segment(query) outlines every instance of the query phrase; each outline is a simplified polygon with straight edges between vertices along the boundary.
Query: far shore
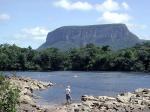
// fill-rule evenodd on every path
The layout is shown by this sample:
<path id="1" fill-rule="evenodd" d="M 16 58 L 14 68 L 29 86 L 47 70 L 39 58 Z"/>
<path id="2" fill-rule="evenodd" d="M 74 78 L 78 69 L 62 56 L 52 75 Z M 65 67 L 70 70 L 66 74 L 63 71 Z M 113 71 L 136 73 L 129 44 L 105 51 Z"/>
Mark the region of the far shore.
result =
<path id="1" fill-rule="evenodd" d="M 116 72 L 129 73 L 150 73 L 147 71 L 83 71 L 69 70 L 59 70 L 55 71 L 47 70 L 2 70 L 4 71 L 0 71 L 1 72 L 13 72 L 11 73 L 19 72 L 101 72 L 99 73 L 104 72 Z"/>

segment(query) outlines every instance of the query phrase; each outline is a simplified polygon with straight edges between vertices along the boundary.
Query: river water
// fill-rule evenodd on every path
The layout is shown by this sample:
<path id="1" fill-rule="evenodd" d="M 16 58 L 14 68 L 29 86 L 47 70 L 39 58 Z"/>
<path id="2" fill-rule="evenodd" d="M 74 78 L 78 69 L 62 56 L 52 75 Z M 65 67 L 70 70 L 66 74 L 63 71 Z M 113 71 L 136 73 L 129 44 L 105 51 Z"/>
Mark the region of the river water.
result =
<path id="1" fill-rule="evenodd" d="M 64 103 L 65 101 L 65 87 L 68 85 L 70 85 L 72 90 L 72 97 L 74 102 L 75 102 L 79 101 L 82 95 L 92 95 L 96 96 L 101 95 L 114 96 L 118 94 L 123 92 L 132 91 L 138 88 L 150 88 L 150 73 L 143 73 L 123 72 L 80 72 L 64 71 L 61 71 L 57 72 L 14 72 L 19 76 L 31 77 L 31 78 L 40 80 L 45 81 L 50 81 L 54 83 L 56 83 L 56 85 L 46 90 L 40 91 L 38 91 L 34 92 L 42 98 L 41 102 L 56 103 Z M 11 74 L 11 72 L 5 72 L 5 74 Z"/>

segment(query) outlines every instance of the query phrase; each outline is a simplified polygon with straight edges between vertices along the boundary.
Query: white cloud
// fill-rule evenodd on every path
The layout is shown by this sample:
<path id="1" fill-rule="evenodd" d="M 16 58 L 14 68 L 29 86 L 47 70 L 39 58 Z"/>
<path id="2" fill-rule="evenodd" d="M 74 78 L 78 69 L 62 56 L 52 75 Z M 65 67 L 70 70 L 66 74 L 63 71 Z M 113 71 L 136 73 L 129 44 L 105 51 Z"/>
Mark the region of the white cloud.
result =
<path id="1" fill-rule="evenodd" d="M 91 3 L 78 1 L 76 2 L 72 2 L 68 0 L 57 0 L 59 1 L 54 2 L 54 4 L 56 7 L 60 7 L 65 9 L 68 10 L 90 10 L 94 7 L 90 4 Z"/>
<path id="2" fill-rule="evenodd" d="M 46 40 L 47 35 L 49 31 L 49 29 L 44 27 L 38 26 L 37 27 L 33 27 L 20 29 L 17 33 L 5 36 L 5 37 L 0 36 L 0 42 L 3 43 L 15 44 L 21 47 L 27 47 L 31 45 L 33 45 L 31 46 L 35 49 L 37 48 L 45 42 Z"/>
<path id="3" fill-rule="evenodd" d="M 0 21 L 3 21 L 10 20 L 10 16 L 8 14 L 2 13 L 4 14 L 0 14 Z"/>
<path id="4" fill-rule="evenodd" d="M 140 38 L 146 40 L 150 40 L 150 36 L 148 35 L 144 36 L 140 36 Z"/>
<path id="5" fill-rule="evenodd" d="M 108 23 L 128 23 L 131 19 L 131 18 L 127 13 L 123 13 L 109 12 L 104 12 L 100 18 L 98 18 L 98 21 Z"/>
<path id="6" fill-rule="evenodd" d="M 35 27 L 33 28 L 25 28 L 21 30 L 24 35 L 30 36 L 30 38 L 37 39 L 43 39 L 44 36 L 44 40 L 46 36 L 49 31 L 47 28 L 41 27 Z"/>
<path id="7" fill-rule="evenodd" d="M 104 0 L 104 2 L 100 3 L 94 4 L 87 2 L 80 1 L 74 2 L 73 2 L 70 0 L 57 0 L 54 2 L 54 6 L 66 9 L 67 10 L 95 10 L 104 12 L 107 11 L 117 11 L 123 8 L 124 9 L 126 10 L 129 9 L 129 5 L 125 2 L 120 3 L 115 1 L 116 0 Z"/>
<path id="8" fill-rule="evenodd" d="M 13 40 L 15 40 L 15 45 L 16 44 L 23 47 L 28 47 L 29 45 L 33 45 L 31 46 L 35 49 L 39 47 L 39 46 L 45 42 L 47 35 L 49 31 L 47 28 L 38 26 L 36 27 L 24 28 L 19 31 L 17 31 L 19 32 L 10 37 L 9 39 L 10 35 L 7 40 L 8 40 L 8 42 L 13 44 L 14 42 Z"/>
<path id="9" fill-rule="evenodd" d="M 125 9 L 127 10 L 131 8 L 129 6 L 126 2 L 123 2 L 122 5 L 124 8 Z"/>
<path id="10" fill-rule="evenodd" d="M 106 0 L 101 4 L 96 4 L 96 10 L 101 11 L 116 11 L 120 9 L 121 8 L 119 3 L 113 0 Z"/>
<path id="11" fill-rule="evenodd" d="M 24 28 L 17 34 L 15 34 L 15 37 L 18 39 L 25 39 L 40 40 L 45 40 L 47 33 L 48 35 L 49 30 L 47 28 L 41 27 L 36 27 L 32 28 Z"/>
<path id="12" fill-rule="evenodd" d="M 147 25 L 139 24 L 127 23 L 127 25 L 132 31 L 133 29 L 144 30 L 148 28 L 148 26 Z"/>
<path id="13" fill-rule="evenodd" d="M 150 34 L 146 34 L 144 33 L 149 31 L 148 26 L 143 24 L 138 24 L 128 23 L 126 24 L 130 30 L 136 34 L 137 34 L 137 36 L 141 39 L 150 40 Z"/>
<path id="14" fill-rule="evenodd" d="M 58 7 L 65 8 L 63 9 L 70 10 L 94 10 L 101 14 L 99 18 L 98 17 L 98 21 L 108 23 L 127 23 L 130 19 L 131 21 L 131 16 L 126 12 L 129 8 L 129 5 L 125 2 L 118 2 L 114 0 L 105 0 L 101 3 L 91 4 L 93 3 L 86 2 L 76 1 L 78 2 L 73 2 L 70 0 L 56 0 L 54 3 L 55 6 Z"/>
<path id="15" fill-rule="evenodd" d="M 101 16 L 97 19 L 99 22 L 106 23 L 128 23 L 131 19 L 132 17 L 126 12 L 129 8 L 129 5 L 125 2 L 120 3 L 114 0 L 105 0 L 103 3 L 99 4 L 96 5 L 96 10 L 101 12 Z"/>

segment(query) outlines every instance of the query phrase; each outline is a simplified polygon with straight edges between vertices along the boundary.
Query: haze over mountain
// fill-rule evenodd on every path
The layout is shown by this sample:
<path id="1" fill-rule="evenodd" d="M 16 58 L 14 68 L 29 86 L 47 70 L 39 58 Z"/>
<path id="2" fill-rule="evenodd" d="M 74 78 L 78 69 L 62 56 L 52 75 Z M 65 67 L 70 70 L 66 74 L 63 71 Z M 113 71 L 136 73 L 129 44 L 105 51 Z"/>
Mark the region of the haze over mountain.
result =
<path id="1" fill-rule="evenodd" d="M 51 47 L 57 48 L 62 50 L 66 50 L 70 48 L 82 47 L 86 45 L 87 44 L 92 43 L 95 45 L 99 46 L 108 45 L 114 49 L 120 49 L 134 46 L 136 43 L 140 43 L 141 41 L 136 35 L 129 31 L 126 25 L 124 24 L 106 24 L 102 25 L 98 25 L 80 26 L 67 26 L 61 27 L 53 31 L 48 33 L 47 37 L 46 42 L 39 47 L 39 49 L 43 49 Z"/>

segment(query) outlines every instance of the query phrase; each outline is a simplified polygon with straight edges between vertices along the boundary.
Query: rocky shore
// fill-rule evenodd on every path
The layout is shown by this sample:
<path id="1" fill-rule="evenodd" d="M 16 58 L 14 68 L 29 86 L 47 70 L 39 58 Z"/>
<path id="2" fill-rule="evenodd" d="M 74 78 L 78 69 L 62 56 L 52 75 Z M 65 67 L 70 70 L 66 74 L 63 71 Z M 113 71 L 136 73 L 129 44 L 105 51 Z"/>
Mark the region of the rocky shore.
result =
<path id="1" fill-rule="evenodd" d="M 122 93 L 116 96 L 117 97 L 101 96 L 91 96 L 85 95 L 81 97 L 81 102 L 79 103 L 73 103 L 69 105 L 50 105 L 41 107 L 37 105 L 36 100 L 35 101 L 36 96 L 33 93 L 34 90 L 41 90 L 46 89 L 51 86 L 53 86 L 54 85 L 50 82 L 45 82 L 34 80 L 29 78 L 15 77 L 9 77 L 8 79 L 12 85 L 14 85 L 18 87 L 21 92 L 20 93 L 20 106 L 18 106 L 18 112 L 150 112 L 150 89 L 145 89 L 141 88 L 136 90 L 133 92 Z"/>
<path id="2" fill-rule="evenodd" d="M 21 77 L 11 76 L 13 77 L 8 77 L 7 80 L 9 80 L 11 84 L 17 86 L 20 91 L 20 97 L 19 102 L 20 100 L 20 105 L 19 105 L 17 110 L 19 111 L 17 112 L 43 112 L 47 109 L 41 107 L 37 104 L 36 100 L 35 100 L 37 96 L 36 97 L 33 93 L 34 90 L 41 90 L 46 89 L 51 86 L 52 86 L 54 85 L 50 82 L 44 82 L 36 80 L 30 79 L 32 78 L 27 78 Z"/>
<path id="3" fill-rule="evenodd" d="M 138 89 L 133 92 L 122 93 L 118 95 L 115 97 L 101 96 L 97 96 L 97 97 L 85 95 L 81 97 L 81 103 L 74 103 L 69 105 L 59 106 L 54 106 L 50 108 L 48 112 L 150 112 L 150 89 Z"/>
<path id="4" fill-rule="evenodd" d="M 76 104 L 76 107 L 75 105 L 72 107 L 75 107 L 73 111 L 71 112 L 150 112 L 150 89 L 138 89 L 133 92 L 131 94 L 131 92 L 119 94 L 119 95 L 115 97 L 101 96 L 96 97 L 92 96 L 89 96 L 85 95 L 81 97 L 82 104 Z"/>

